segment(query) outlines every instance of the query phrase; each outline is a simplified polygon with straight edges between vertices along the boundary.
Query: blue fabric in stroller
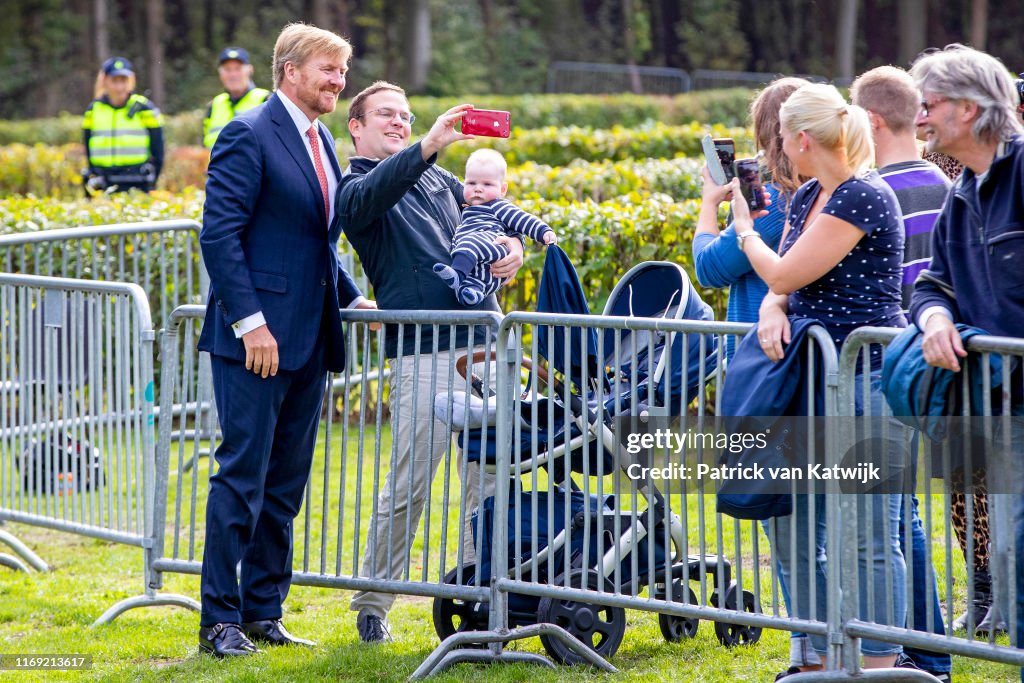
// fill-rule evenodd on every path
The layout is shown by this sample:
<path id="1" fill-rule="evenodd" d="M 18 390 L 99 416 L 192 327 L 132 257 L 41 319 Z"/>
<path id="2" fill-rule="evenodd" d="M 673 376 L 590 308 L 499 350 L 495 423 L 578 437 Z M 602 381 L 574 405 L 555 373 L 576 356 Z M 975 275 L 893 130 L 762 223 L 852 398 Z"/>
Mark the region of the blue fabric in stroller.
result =
<path id="1" fill-rule="evenodd" d="M 679 415 L 693 399 L 717 364 L 716 336 L 691 333 L 649 332 L 624 329 L 569 328 L 553 325 L 536 325 L 537 347 L 548 362 L 550 370 L 568 384 L 575 400 L 571 411 L 562 406 L 562 390 L 534 402 L 521 402 L 522 424 L 535 426 L 512 430 L 514 445 L 522 460 L 529 459 L 536 438 L 536 453 L 546 452 L 582 435 L 587 421 L 574 419 L 584 412 L 591 414 L 599 404 L 608 423 L 616 416 L 635 414 L 652 404 L 667 408 L 670 415 Z M 713 312 L 693 289 L 684 271 L 674 263 L 642 263 L 627 273 L 612 292 L 604 311 L 604 315 L 676 319 L 713 320 Z M 549 246 L 538 295 L 538 312 L 585 314 L 590 312 L 574 267 L 561 249 Z M 509 528 L 509 556 L 514 565 L 547 546 L 548 512 L 546 507 L 533 520 L 530 496 L 550 497 L 547 491 L 510 495 L 510 526 L 520 525 L 522 556 L 517 558 L 512 543 L 516 528 Z M 614 452 L 601 446 L 597 438 L 588 438 L 562 457 L 550 460 L 545 466 L 554 482 L 571 482 L 565 467 L 571 471 L 611 474 L 618 463 Z M 565 497 L 569 496 L 571 516 L 586 510 L 590 515 L 615 514 L 613 498 L 585 500 L 582 493 L 556 488 L 552 530 L 556 535 L 566 528 Z M 467 429 L 458 435 L 468 461 L 496 462 L 496 427 L 484 429 Z M 489 577 L 493 534 L 493 499 L 485 500 L 477 522 L 482 535 L 481 576 Z M 648 573 L 647 538 L 635 550 L 637 559 L 625 559 L 617 573 L 622 583 Z M 583 559 L 583 566 L 592 567 L 615 540 L 609 537 L 598 542 L 596 524 L 591 522 L 590 556 Z M 655 571 L 664 569 L 665 551 L 661 543 L 655 543 Z M 570 554 L 582 552 L 583 533 L 571 534 Z M 551 571 L 557 574 L 565 564 L 561 549 L 555 556 Z M 602 334 L 602 358 L 598 360 L 598 334 Z M 533 534 L 537 533 L 537 549 L 532 548 Z M 548 402 L 555 402 L 555 410 L 548 411 Z"/>
<path id="2" fill-rule="evenodd" d="M 566 380 L 579 400 L 576 413 L 602 405 L 608 419 L 618 415 L 636 414 L 651 404 L 667 408 L 667 415 L 678 415 L 693 400 L 717 363 L 717 337 L 692 333 L 659 333 L 655 340 L 649 331 L 603 329 L 603 358 L 598 361 L 598 329 L 570 327 L 567 345 L 565 328 L 557 325 L 536 325 L 537 348 L 547 359 L 550 369 Z M 653 262 L 636 265 L 615 285 L 603 315 L 713 321 L 713 312 L 694 290 L 684 270 L 676 264 Z M 548 247 L 538 295 L 538 313 L 591 314 L 573 264 L 559 247 Z M 543 397 L 538 403 L 523 402 L 520 413 L 525 423 L 535 425 L 539 453 L 583 434 L 575 421 L 565 430 L 565 411 L 560 398 Z M 459 443 L 470 462 L 496 463 L 496 429 L 492 424 L 486 429 L 469 429 L 459 434 Z M 583 446 L 570 453 L 570 470 L 583 472 L 583 458 L 589 458 L 589 471 L 611 472 L 615 464 L 614 454 L 605 450 L 599 471 L 596 448 Z M 518 452 L 529 453 L 534 436 L 527 428 L 519 434 Z M 553 423 L 545 402 L 555 400 Z"/>
<path id="3" fill-rule="evenodd" d="M 509 515 L 507 542 L 510 567 L 524 563 L 548 546 L 550 542 L 568 527 L 575 527 L 570 535 L 568 566 L 595 567 L 614 544 L 612 517 L 615 513 L 613 496 L 599 497 L 557 487 L 553 491 L 521 492 L 517 498 L 509 496 L 510 509 L 519 511 Z M 481 540 L 480 577 L 490 577 L 495 525 L 494 498 L 490 497 L 473 514 L 474 540 Z M 554 579 L 567 565 L 564 545 L 541 564 L 539 570 L 531 577 L 533 581 L 544 583 Z M 530 615 L 536 614 L 538 597 L 511 593 L 509 597 L 509 611 Z M 647 574 L 649 561 L 649 537 L 639 541 L 634 550 L 637 574 L 641 576 Z M 615 580 L 625 585 L 633 579 L 633 561 L 624 557 L 618 572 L 608 579 L 609 589 Z M 656 541 L 653 548 L 654 561 L 657 568 L 665 567 L 665 547 Z M 589 518 L 588 533 L 585 537 L 580 524 L 583 517 L 581 512 Z M 600 514 L 606 517 L 602 528 L 595 521 Z M 586 545 L 587 557 L 582 557 Z M 660 539 L 660 526 L 659 532 L 653 536 Z M 567 500 L 569 517 L 566 516 Z"/>

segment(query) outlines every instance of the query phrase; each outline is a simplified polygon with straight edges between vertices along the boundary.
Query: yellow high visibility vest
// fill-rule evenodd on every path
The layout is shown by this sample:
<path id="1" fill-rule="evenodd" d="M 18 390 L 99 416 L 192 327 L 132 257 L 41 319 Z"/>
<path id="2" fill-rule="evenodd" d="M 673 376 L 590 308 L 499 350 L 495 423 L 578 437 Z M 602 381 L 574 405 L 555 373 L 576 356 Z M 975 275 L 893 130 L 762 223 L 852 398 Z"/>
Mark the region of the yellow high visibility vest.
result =
<path id="1" fill-rule="evenodd" d="M 91 167 L 116 167 L 142 164 L 150 158 L 149 130 L 162 128 L 162 117 L 155 105 L 142 95 L 132 94 L 122 107 L 116 108 L 101 100 L 94 101 L 84 115 L 83 128 L 90 131 L 87 153 Z"/>
<path id="2" fill-rule="evenodd" d="M 224 126 L 237 115 L 253 108 L 264 102 L 270 94 L 268 90 L 260 88 L 252 88 L 236 103 L 232 105 L 230 95 L 226 92 L 220 94 L 213 99 L 208 117 L 203 120 L 203 144 L 207 149 L 211 149 Z"/>

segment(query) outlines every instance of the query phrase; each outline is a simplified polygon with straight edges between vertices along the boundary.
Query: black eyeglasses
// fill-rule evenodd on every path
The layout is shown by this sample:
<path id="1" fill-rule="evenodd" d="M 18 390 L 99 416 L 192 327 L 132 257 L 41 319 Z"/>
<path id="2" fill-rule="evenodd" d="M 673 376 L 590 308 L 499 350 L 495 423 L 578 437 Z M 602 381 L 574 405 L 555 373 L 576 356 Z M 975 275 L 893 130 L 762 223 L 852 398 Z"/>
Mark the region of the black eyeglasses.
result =
<path id="1" fill-rule="evenodd" d="M 407 124 L 412 125 L 416 119 L 415 115 L 409 112 L 402 111 L 387 107 L 383 107 L 365 112 L 353 118 L 361 118 L 367 115 L 372 114 L 379 117 L 383 120 L 391 120 L 397 114 L 402 121 Z"/>
<path id="2" fill-rule="evenodd" d="M 921 110 L 926 118 L 930 116 L 931 110 L 942 103 L 949 101 L 952 98 L 944 97 L 939 97 L 930 102 L 926 100 L 922 100 L 920 104 Z"/>

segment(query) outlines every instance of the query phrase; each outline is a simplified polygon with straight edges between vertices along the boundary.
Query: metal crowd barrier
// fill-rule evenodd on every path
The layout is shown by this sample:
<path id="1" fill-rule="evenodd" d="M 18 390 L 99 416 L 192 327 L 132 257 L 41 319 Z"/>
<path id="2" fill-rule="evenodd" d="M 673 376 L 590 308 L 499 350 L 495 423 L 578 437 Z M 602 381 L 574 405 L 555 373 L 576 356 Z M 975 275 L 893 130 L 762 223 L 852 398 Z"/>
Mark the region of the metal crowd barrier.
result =
<path id="1" fill-rule="evenodd" d="M 633 92 L 671 94 L 683 93 L 690 90 L 691 82 L 689 74 L 683 70 L 675 68 L 565 61 L 558 61 L 550 64 L 547 71 L 546 93 L 604 93 Z"/>
<path id="2" fill-rule="evenodd" d="M 202 257 L 199 240 L 200 224 L 196 220 L 178 219 L 89 226 L 0 235 L 0 272 L 134 283 L 140 286 L 148 297 L 156 331 L 163 328 L 170 314 L 178 305 L 206 304 L 209 287 L 209 278 Z M 343 244 L 339 254 L 343 265 L 365 291 L 367 286 L 366 278 L 357 260 Z"/>
<path id="3" fill-rule="evenodd" d="M 985 445 L 968 438 L 949 438 L 937 444 L 918 431 L 915 442 L 922 446 L 912 454 L 916 471 L 916 486 L 901 495 L 903 518 L 910 521 L 915 497 L 925 536 L 923 557 L 915 550 L 909 522 L 897 530 L 906 565 L 907 624 L 891 625 L 891 616 L 858 610 L 858 566 L 856 556 L 858 512 L 848 496 L 841 496 L 843 594 L 829 596 L 841 601 L 843 668 L 850 676 L 872 675 L 861 669 L 859 643 L 865 637 L 921 651 L 963 656 L 1024 666 L 1024 650 L 996 642 L 996 627 L 986 637 L 976 637 L 973 617 L 963 634 L 954 633 L 952 624 L 959 602 L 955 597 L 963 591 L 969 607 L 974 599 L 973 541 L 976 523 L 984 523 L 975 507 L 976 496 L 953 473 L 952 465 L 962 458 L 971 471 L 971 457 L 981 459 L 994 443 L 1010 444 L 1009 460 L 987 460 L 989 551 L 993 579 L 992 601 L 1006 621 L 1010 643 L 1017 642 L 1018 561 L 1024 548 L 1017 547 L 1012 506 L 1024 496 L 1018 480 L 1019 458 L 1024 438 L 1019 416 L 1011 415 L 1011 385 L 1021 380 L 1024 339 L 979 336 L 969 339 L 966 349 L 973 354 L 981 354 L 981 367 L 990 367 L 991 359 L 997 358 L 1001 365 L 979 377 L 963 359 L 950 393 L 950 400 L 959 395 L 964 417 L 949 419 L 949 434 L 963 426 L 983 429 Z M 877 353 L 899 333 L 899 329 L 866 327 L 853 332 L 845 341 L 839 361 L 840 419 L 853 417 L 858 394 L 865 398 L 869 393 L 868 375 L 858 372 L 874 349 Z M 954 537 L 951 499 L 956 492 L 963 494 L 967 548 L 962 550 Z M 858 436 L 851 433 L 852 422 L 843 419 L 839 448 L 847 448 Z M 980 416 L 971 417 L 971 386 L 981 397 Z M 932 595 L 936 590 L 942 613 L 937 614 Z M 891 408 L 884 402 L 882 417 L 891 417 Z M 871 415 L 870 402 L 863 399 L 866 417 Z M 935 527 L 941 527 L 941 538 L 935 538 Z M 925 608 L 914 609 L 915 598 Z M 924 565 L 924 571 L 915 570 L 915 564 Z M 813 680 L 811 673 L 801 680 Z M 886 584 L 894 579 L 887 574 Z"/>
<path id="4" fill-rule="evenodd" d="M 193 220 L 180 219 L 91 226 L 0 235 L 0 272 L 136 283 L 147 295 L 157 331 L 162 330 L 172 310 L 181 305 L 206 304 L 210 281 L 202 257 L 199 240 L 200 224 Z M 341 263 L 356 279 L 358 285 L 367 291 L 367 280 L 357 259 L 343 246 L 340 251 Z M 211 399 L 201 404 L 207 411 L 196 428 L 207 437 L 216 429 L 216 413 Z M 160 358 L 155 359 L 156 382 L 160 382 Z M 208 374 L 208 366 L 198 371 Z M 357 358 L 353 356 L 350 364 L 354 365 Z M 174 406 L 173 410 L 180 411 L 182 406 Z"/>
<path id="5" fill-rule="evenodd" d="M 209 285 L 209 279 L 201 257 L 198 238 L 200 224 L 192 220 L 169 220 L 80 227 L 0 235 L 0 271 L 36 275 L 135 283 L 146 293 L 154 320 L 154 329 L 161 329 L 170 312 L 178 305 L 205 303 Z"/>
<path id="6" fill-rule="evenodd" d="M 153 533 L 153 340 L 148 300 L 138 285 L 7 274 L 0 274 L 0 520 L 33 525 L 140 547 L 149 555 Z M 6 531 L 2 539 L 34 567 L 45 570 L 45 564 Z M 25 563 L 5 562 L 9 566 L 26 569 Z"/>
<path id="7" fill-rule="evenodd" d="M 540 656 L 503 651 L 505 642 L 539 635 L 548 653 L 560 663 L 587 663 L 614 672 L 605 658 L 614 653 L 625 634 L 625 608 L 658 613 L 661 632 L 670 643 L 694 636 L 701 620 L 712 621 L 719 641 L 726 646 L 753 644 L 764 626 L 825 635 L 829 629 L 825 613 L 810 621 L 783 616 L 776 566 L 762 567 L 760 525 L 728 518 L 714 511 L 715 482 L 694 476 L 693 467 L 718 463 L 718 448 L 690 445 L 680 458 L 658 449 L 649 465 L 665 468 L 666 479 L 642 472 L 643 463 L 627 450 L 630 435 L 642 433 L 674 414 L 673 433 L 703 432 L 721 411 L 724 365 L 711 357 L 728 336 L 741 336 L 751 327 L 745 324 L 642 318 L 514 313 L 504 318 L 498 337 L 498 381 L 494 499 L 478 516 L 484 518 L 493 510 L 490 574 L 490 609 L 441 601 L 446 638 L 411 677 L 419 680 L 462 661 L 548 661 Z M 823 353 L 822 381 L 828 409 L 835 410 L 836 353 L 823 327 L 810 334 Z M 573 368 L 568 350 L 574 345 L 597 362 Z M 670 396 L 692 384 L 692 400 Z M 468 566 L 461 585 L 478 585 Z M 674 464 L 691 466 L 690 474 L 671 468 Z M 664 352 L 674 344 L 679 354 Z M 486 644 L 487 650 L 466 646 Z"/>
<path id="8" fill-rule="evenodd" d="M 427 407 L 432 415 L 436 394 L 467 393 L 472 379 L 463 378 L 430 341 L 440 335 L 473 330 L 469 353 L 493 348 L 499 317 L 491 313 L 457 313 L 345 311 L 347 342 L 357 362 L 353 369 L 326 381 L 322 430 L 304 503 L 294 525 L 294 584 L 351 589 L 388 595 L 403 594 L 487 601 L 487 588 L 451 585 L 445 576 L 457 576 L 467 557 L 480 550 L 464 520 L 471 515 L 466 499 L 490 491 L 489 478 L 456 457 L 450 424 L 435 435 L 436 420 L 419 420 L 425 438 L 442 444 L 432 466 L 437 469 L 426 494 L 414 492 L 415 475 L 402 482 L 389 476 L 400 459 L 394 427 L 411 423 L 410 407 Z M 153 537 L 154 555 L 151 590 L 161 589 L 163 572 L 199 574 L 203 562 L 206 496 L 215 465 L 211 457 L 206 467 L 188 468 L 200 451 L 214 451 L 217 443 L 193 427 L 202 417 L 201 405 L 211 394 L 208 376 L 198 371 L 206 354 L 195 351 L 204 307 L 187 306 L 173 312 L 161 341 L 165 378 L 161 388 L 155 488 L 156 530 L 166 530 Z M 380 322 L 390 330 L 419 330 L 410 342 L 398 345 L 399 358 L 386 358 L 385 329 L 370 330 L 370 323 Z M 404 373 L 424 378 L 429 389 L 413 391 L 407 402 L 397 406 L 397 388 L 388 385 L 389 377 L 399 378 Z M 412 473 L 425 474 L 431 459 L 420 444 L 412 454 Z M 415 524 L 403 514 L 410 501 L 422 507 L 422 516 Z M 401 553 L 397 544 L 400 538 L 410 538 L 411 552 Z M 485 364 L 483 383 L 493 382 Z M 394 573 L 369 569 L 388 565 Z"/>

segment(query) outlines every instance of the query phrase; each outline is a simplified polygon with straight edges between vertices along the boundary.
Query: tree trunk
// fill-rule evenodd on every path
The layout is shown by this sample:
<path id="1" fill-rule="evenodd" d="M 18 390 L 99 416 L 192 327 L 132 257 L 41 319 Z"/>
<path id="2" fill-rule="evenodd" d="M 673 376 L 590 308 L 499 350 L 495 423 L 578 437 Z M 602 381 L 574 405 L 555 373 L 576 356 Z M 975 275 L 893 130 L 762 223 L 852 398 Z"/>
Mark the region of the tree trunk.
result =
<path id="1" fill-rule="evenodd" d="M 207 0 L 203 5 L 204 9 L 203 24 L 203 35 L 204 45 L 207 50 L 212 52 L 217 49 L 215 43 L 216 43 L 214 26 L 217 14 L 216 5 L 216 0 Z"/>
<path id="2" fill-rule="evenodd" d="M 493 92 L 504 92 L 502 85 L 503 77 L 502 70 L 493 68 L 497 61 L 498 28 L 494 11 L 494 5 L 492 0 L 479 0 L 481 18 L 484 34 L 484 48 L 488 67 L 487 74 Z"/>
<path id="3" fill-rule="evenodd" d="M 316 26 L 327 30 L 331 30 L 331 24 L 327 0 L 311 0 L 310 13 L 312 23 Z"/>
<path id="4" fill-rule="evenodd" d="M 150 91 L 152 98 L 158 107 L 166 105 L 164 73 L 163 27 L 164 23 L 164 5 L 163 0 L 147 0 L 146 4 L 147 40 L 147 55 Z"/>
<path id="5" fill-rule="evenodd" d="M 855 54 L 857 27 L 858 0 L 841 0 L 836 29 L 836 43 L 835 74 L 839 79 L 852 80 L 855 75 Z"/>
<path id="6" fill-rule="evenodd" d="M 350 12 L 347 0 L 336 0 L 334 11 L 334 20 L 336 25 L 329 29 L 335 31 L 350 41 L 352 41 L 351 32 Z"/>
<path id="7" fill-rule="evenodd" d="M 926 32 L 927 26 L 927 0 L 903 0 L 899 5 L 899 60 L 903 66 L 908 67 L 922 50 L 927 46 Z"/>
<path id="8" fill-rule="evenodd" d="M 988 0 L 972 0 L 971 7 L 972 14 L 971 19 L 970 44 L 976 49 L 982 51 L 986 50 L 988 17 Z"/>
<path id="9" fill-rule="evenodd" d="M 626 62 L 629 73 L 631 92 L 638 94 L 642 94 L 642 86 L 640 77 L 636 63 L 636 38 L 633 27 L 633 8 L 631 0 L 621 0 L 621 6 L 622 18 L 624 29 L 624 45 L 626 53 Z"/>
<path id="10" fill-rule="evenodd" d="M 94 41 L 96 56 L 100 62 L 110 57 L 109 24 L 109 17 L 107 0 L 93 0 Z"/>
<path id="11" fill-rule="evenodd" d="M 431 34 L 429 0 L 413 0 L 410 4 L 409 19 L 409 37 L 407 57 L 408 61 L 409 80 L 408 87 L 412 93 L 422 93 L 426 86 L 431 62 Z"/>

